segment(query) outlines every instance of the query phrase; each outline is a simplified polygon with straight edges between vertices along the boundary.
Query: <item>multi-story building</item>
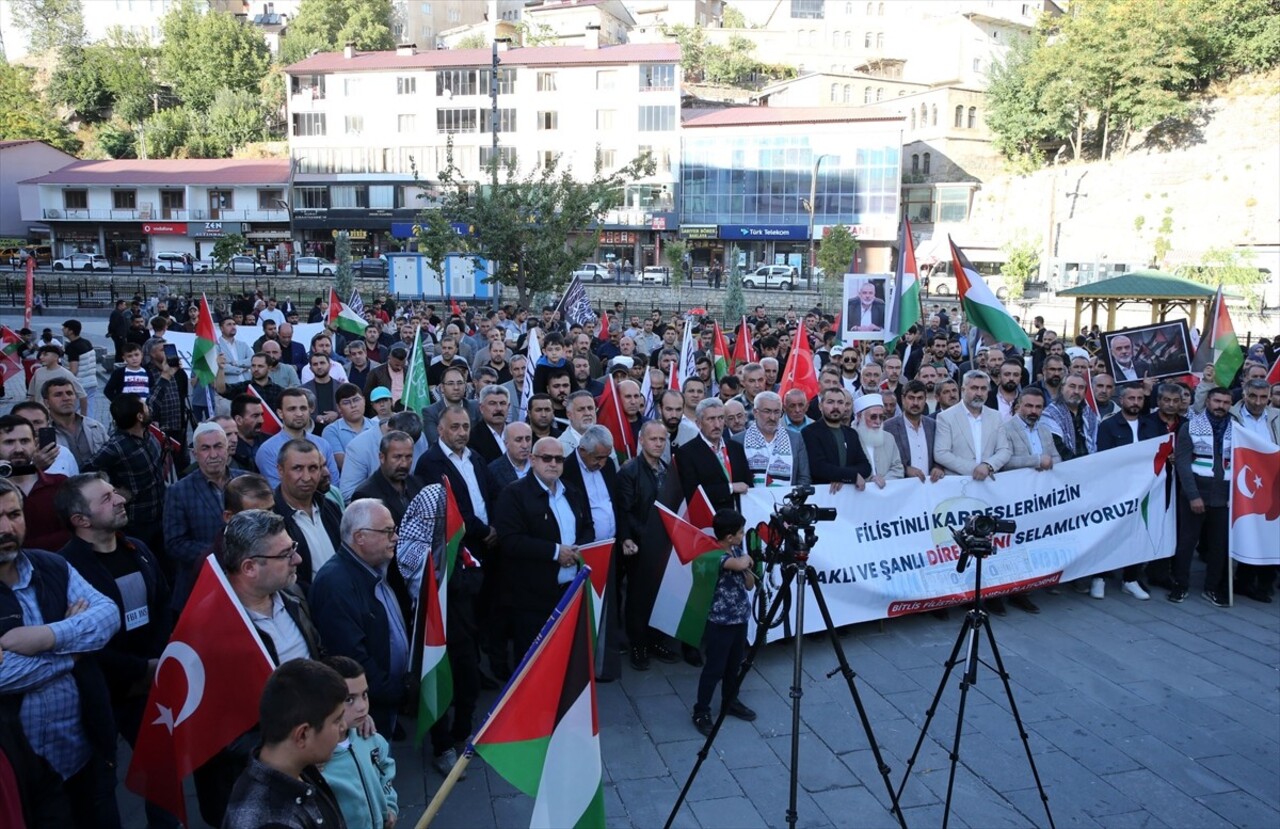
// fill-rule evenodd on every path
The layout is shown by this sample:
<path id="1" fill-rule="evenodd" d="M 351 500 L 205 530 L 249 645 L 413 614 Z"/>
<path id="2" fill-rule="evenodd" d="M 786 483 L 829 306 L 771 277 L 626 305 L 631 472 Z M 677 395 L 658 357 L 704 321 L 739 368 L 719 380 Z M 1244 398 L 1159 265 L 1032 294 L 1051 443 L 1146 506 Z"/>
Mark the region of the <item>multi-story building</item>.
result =
<path id="1" fill-rule="evenodd" d="M 398 43 L 415 43 L 419 48 L 424 50 L 437 48 L 441 33 L 455 28 L 484 22 L 497 4 L 496 0 L 487 3 L 482 0 L 393 0 L 394 34 Z"/>
<path id="2" fill-rule="evenodd" d="M 20 181 L 23 219 L 47 225 L 55 257 L 77 252 L 103 253 L 117 265 L 143 261 L 161 252 L 191 253 L 197 258 L 208 258 L 217 239 L 228 234 L 240 233 L 262 257 L 280 260 L 287 258 L 290 229 L 287 195 L 290 178 L 290 163 L 286 160 L 186 159 L 178 160 L 136 160 L 76 161 L 49 173 Z"/>
<path id="3" fill-rule="evenodd" d="M 492 119 L 493 50 L 419 51 L 407 46 L 392 52 L 319 54 L 287 68 L 290 151 L 295 164 L 294 221 L 307 243 L 326 253 L 334 230 L 362 231 L 352 238 L 358 252 L 389 250 L 403 244 L 417 215 L 426 207 L 438 173 L 451 159 L 464 179 L 488 180 L 496 128 L 499 161 L 514 164 L 521 177 L 556 160 L 585 180 L 593 176 L 597 159 L 604 169 L 621 167 L 640 154 L 651 152 L 656 162 L 655 174 L 627 188 L 624 206 L 606 219 L 612 254 L 640 263 L 653 246 L 655 228 L 675 227 L 674 202 L 679 169 L 680 74 L 678 45 L 672 44 L 596 46 L 592 44 L 500 50 L 496 78 L 497 120 Z"/>
<path id="4" fill-rule="evenodd" d="M 25 212 L 22 208 L 22 190 L 19 186 L 19 180 L 59 169 L 75 161 L 73 156 L 43 142 L 34 140 L 0 140 L 0 247 L 14 247 L 26 242 L 41 240 L 47 236 L 48 228 L 42 220 L 33 217 L 38 215 L 38 206 L 32 198 L 28 199 L 31 203 Z"/>
<path id="5" fill-rule="evenodd" d="M 158 45 L 163 37 L 160 27 L 161 20 L 176 4 L 178 0 L 88 0 L 81 3 L 86 42 L 92 43 L 105 38 L 112 27 L 121 27 L 126 31 L 144 36 L 152 43 Z M 26 32 L 16 26 L 13 19 L 13 3 L 0 1 L 0 41 L 5 59 L 12 62 L 22 59 L 29 54 L 29 38 Z"/>
<path id="6" fill-rule="evenodd" d="M 647 42 L 661 37 L 664 28 L 679 25 L 694 27 L 713 28 L 722 26 L 724 0 L 637 0 L 627 4 L 636 24 L 632 34 L 632 41 Z"/>
<path id="7" fill-rule="evenodd" d="M 745 107 L 703 113 L 682 123 L 680 235 L 690 240 L 695 266 L 716 262 L 748 268 L 777 264 L 805 268 L 811 240 L 820 240 L 831 226 L 850 226 L 862 244 L 860 267 L 867 272 L 889 269 L 889 246 L 897 237 L 903 117 L 885 108 L 797 108 Z"/>

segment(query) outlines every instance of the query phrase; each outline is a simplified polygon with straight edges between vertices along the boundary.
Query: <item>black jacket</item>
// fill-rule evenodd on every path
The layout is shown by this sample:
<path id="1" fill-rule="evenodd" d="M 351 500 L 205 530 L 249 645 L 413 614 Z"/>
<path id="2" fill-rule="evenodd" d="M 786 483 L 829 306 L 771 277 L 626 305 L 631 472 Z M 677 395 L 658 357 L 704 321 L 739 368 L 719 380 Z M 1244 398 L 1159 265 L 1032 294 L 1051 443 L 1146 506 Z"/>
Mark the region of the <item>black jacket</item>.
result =
<path id="1" fill-rule="evenodd" d="M 486 465 L 490 464 L 505 452 L 505 448 L 494 436 L 487 423 L 482 421 L 478 424 L 472 424 L 471 437 L 467 446 L 483 458 Z"/>
<path id="2" fill-rule="evenodd" d="M 389 510 L 396 525 L 400 524 L 409 505 L 423 487 L 422 481 L 412 474 L 407 476 L 404 485 L 404 493 L 399 492 L 378 468 L 372 474 L 356 487 L 348 503 L 359 499 L 372 498 L 380 500 Z"/>
<path id="3" fill-rule="evenodd" d="M 1096 438 L 1096 451 L 1102 451 L 1129 444 L 1134 442 L 1132 429 L 1121 412 L 1099 421 Z M 1138 422 L 1138 441 L 1161 436 L 1165 433 L 1160 425 L 1149 418 L 1140 415 Z"/>
<path id="4" fill-rule="evenodd" d="M 446 455 L 437 440 L 419 459 L 414 469 L 414 475 L 425 485 L 441 482 L 442 477 L 448 478 L 465 524 L 464 544 L 475 556 L 482 557 L 487 548 L 484 542 L 489 534 L 489 527 L 494 524 L 493 495 L 493 485 L 489 475 L 487 465 L 477 452 L 472 454 L 472 465 L 485 505 L 485 512 L 489 519 L 487 523 L 477 518 L 469 490 L 462 475 Z"/>
<path id="5" fill-rule="evenodd" d="M 491 479 L 492 489 L 491 499 L 496 502 L 498 495 L 510 484 L 520 479 L 508 458 L 505 453 L 489 464 L 488 471 Z"/>
<path id="6" fill-rule="evenodd" d="M 611 459 L 604 466 L 601 471 L 606 489 L 609 493 L 615 526 L 615 538 L 619 540 L 625 513 L 624 506 L 619 494 L 617 471 Z M 561 480 L 580 492 L 586 497 L 586 489 L 582 470 L 576 449 L 567 453 Z"/>
<path id="7" fill-rule="evenodd" d="M 857 434 L 851 427 L 840 427 L 846 449 L 844 466 L 840 466 L 838 451 L 833 432 L 825 422 L 820 421 L 807 426 L 800 432 L 809 458 L 813 484 L 840 482 L 855 483 L 858 474 L 867 479 L 871 474 L 871 466 L 863 450 Z"/>
<path id="8" fill-rule="evenodd" d="M 284 518 L 286 531 L 292 540 L 297 543 L 301 561 L 297 568 L 297 583 L 304 592 L 309 588 L 314 576 L 311 560 L 311 553 L 305 536 L 300 530 L 294 517 L 295 510 L 284 500 L 281 487 L 277 486 L 274 491 L 275 502 L 272 510 Z M 336 551 L 340 545 L 340 527 L 342 511 L 335 502 L 324 496 L 318 494 L 313 497 L 313 507 L 320 510 L 322 523 Z"/>
<path id="9" fill-rule="evenodd" d="M 550 507 L 548 494 L 531 471 L 526 477 L 508 486 L 498 497 L 495 508 L 495 525 L 498 535 L 502 559 L 501 602 L 513 607 L 550 613 L 562 594 L 557 580 L 560 567 L 556 560 L 556 553 L 561 541 L 560 528 Z M 595 540 L 594 528 L 585 495 L 579 489 L 560 483 L 576 518 L 575 543 L 581 545 Z"/>
<path id="10" fill-rule="evenodd" d="M 618 528 L 618 541 L 631 540 L 640 546 L 651 517 L 657 512 L 656 505 L 661 494 L 658 490 L 656 474 L 644 457 L 638 457 L 625 462 L 617 474 L 617 500 L 623 505 L 624 509 Z M 670 475 L 670 467 L 659 460 L 660 465 L 667 466 Z"/>
<path id="11" fill-rule="evenodd" d="M 253 826 L 269 826 L 281 829 L 320 829 L 327 826 L 340 827 L 345 825 L 336 797 L 319 771 L 313 766 L 305 767 L 300 780 L 268 767 L 255 756 L 235 784 L 221 825 L 229 829 Z"/>
<path id="12" fill-rule="evenodd" d="M 693 497 L 699 485 L 703 487 L 714 511 L 737 508 L 737 500 L 734 496 L 720 460 L 700 435 L 691 439 L 673 451 L 674 466 L 679 476 L 683 498 L 686 503 Z M 722 445 L 727 449 L 732 475 L 732 483 L 741 482 L 750 486 L 753 479 L 742 444 L 731 440 L 726 433 L 722 438 Z"/>

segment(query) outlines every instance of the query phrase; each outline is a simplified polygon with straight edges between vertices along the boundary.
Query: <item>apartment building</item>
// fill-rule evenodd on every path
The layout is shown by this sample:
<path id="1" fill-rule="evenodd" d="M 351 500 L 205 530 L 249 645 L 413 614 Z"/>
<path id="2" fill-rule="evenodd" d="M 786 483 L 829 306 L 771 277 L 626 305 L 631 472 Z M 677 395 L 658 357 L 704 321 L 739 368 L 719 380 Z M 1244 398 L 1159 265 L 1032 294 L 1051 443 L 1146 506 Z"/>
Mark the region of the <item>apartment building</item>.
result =
<path id="1" fill-rule="evenodd" d="M 293 197 L 295 225 L 309 244 L 330 245 L 334 230 L 362 231 L 352 241 L 358 252 L 384 251 L 402 244 L 419 212 L 430 205 L 437 173 L 448 165 L 449 153 L 464 179 L 487 181 L 496 131 L 500 163 L 514 163 L 520 177 L 556 160 L 584 179 L 592 177 L 598 159 L 604 169 L 621 167 L 643 152 L 652 152 L 657 164 L 654 175 L 627 188 L 624 205 L 605 220 L 618 256 L 638 262 L 653 245 L 654 228 L 675 227 L 674 202 L 679 170 L 680 71 L 678 46 L 671 44 L 597 46 L 593 45 L 501 49 L 495 74 L 493 49 L 423 51 L 407 47 L 376 53 L 343 52 L 316 55 L 287 68 L 290 151 L 297 170 Z M 497 120 L 491 114 L 496 96 Z"/>

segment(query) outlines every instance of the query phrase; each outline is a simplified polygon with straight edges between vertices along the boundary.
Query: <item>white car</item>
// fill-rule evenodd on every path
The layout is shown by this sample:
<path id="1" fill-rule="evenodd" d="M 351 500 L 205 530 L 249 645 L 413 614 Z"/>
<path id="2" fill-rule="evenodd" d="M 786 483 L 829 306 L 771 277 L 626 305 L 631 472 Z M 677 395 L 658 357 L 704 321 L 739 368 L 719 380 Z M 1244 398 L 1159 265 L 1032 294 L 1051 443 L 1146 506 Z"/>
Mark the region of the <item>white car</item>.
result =
<path id="1" fill-rule="evenodd" d="M 105 256 L 98 254 L 76 253 L 54 261 L 52 266 L 55 271 L 68 270 L 105 270 L 110 271 L 112 267 L 109 261 Z"/>
<path id="2" fill-rule="evenodd" d="M 572 275 L 584 281 L 596 282 L 613 281 L 615 277 L 609 271 L 608 266 L 597 263 L 584 263 L 575 270 Z"/>
<path id="3" fill-rule="evenodd" d="M 660 266 L 645 266 L 642 272 L 640 280 L 641 284 L 655 284 L 659 285 L 666 284 L 670 273 L 669 268 Z"/>
<path id="4" fill-rule="evenodd" d="M 156 254 L 154 268 L 155 272 L 170 273 L 186 273 L 186 263 L 183 258 L 183 254 L 174 252 L 161 252 Z M 209 270 L 209 263 L 193 259 L 191 263 L 194 272 L 205 272 Z"/>
<path id="5" fill-rule="evenodd" d="M 330 276 L 336 272 L 337 268 L 336 263 L 317 257 L 304 256 L 295 258 L 294 265 L 296 273 L 313 275 Z"/>
<path id="6" fill-rule="evenodd" d="M 792 290 L 798 281 L 797 270 L 793 266 L 783 265 L 765 265 L 743 275 L 743 288 L 752 288 L 759 287 L 767 289 L 771 287 L 775 287 L 786 290 Z"/>

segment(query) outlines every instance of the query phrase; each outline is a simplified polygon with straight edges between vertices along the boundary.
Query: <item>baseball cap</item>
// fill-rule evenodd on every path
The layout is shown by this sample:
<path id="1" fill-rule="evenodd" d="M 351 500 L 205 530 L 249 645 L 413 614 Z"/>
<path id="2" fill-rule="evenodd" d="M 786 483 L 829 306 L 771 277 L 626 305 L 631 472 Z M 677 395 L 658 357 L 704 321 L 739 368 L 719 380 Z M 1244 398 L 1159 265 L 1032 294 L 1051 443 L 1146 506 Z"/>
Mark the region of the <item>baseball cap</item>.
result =
<path id="1" fill-rule="evenodd" d="M 386 399 L 391 399 L 392 397 L 390 390 L 385 387 L 376 387 L 371 393 L 369 397 L 371 402 L 375 402 Z"/>

